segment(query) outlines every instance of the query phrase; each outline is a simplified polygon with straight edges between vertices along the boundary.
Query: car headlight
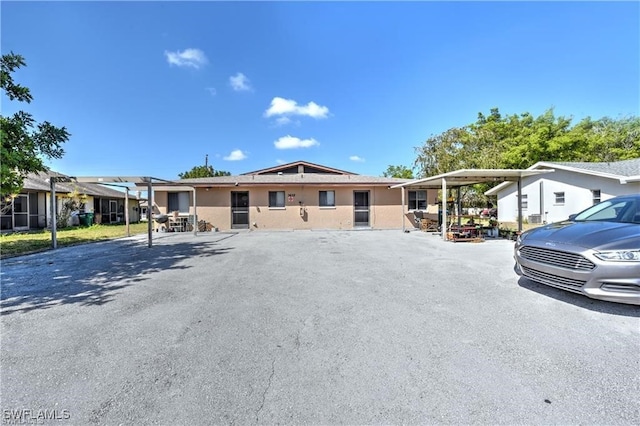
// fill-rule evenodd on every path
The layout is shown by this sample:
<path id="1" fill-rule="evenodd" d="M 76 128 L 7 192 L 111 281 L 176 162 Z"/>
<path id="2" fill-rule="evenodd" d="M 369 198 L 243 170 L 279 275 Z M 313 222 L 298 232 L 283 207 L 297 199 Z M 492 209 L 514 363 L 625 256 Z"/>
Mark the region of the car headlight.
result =
<path id="1" fill-rule="evenodd" d="M 640 250 L 620 250 L 616 251 L 606 251 L 594 253 L 595 256 L 600 259 L 606 261 L 640 261 Z"/>

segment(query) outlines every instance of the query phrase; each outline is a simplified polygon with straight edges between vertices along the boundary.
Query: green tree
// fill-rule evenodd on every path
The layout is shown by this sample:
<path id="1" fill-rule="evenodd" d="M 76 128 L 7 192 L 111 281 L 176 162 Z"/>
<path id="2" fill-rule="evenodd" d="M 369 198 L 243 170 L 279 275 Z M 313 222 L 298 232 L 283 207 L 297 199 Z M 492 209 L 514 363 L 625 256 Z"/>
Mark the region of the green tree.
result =
<path id="1" fill-rule="evenodd" d="M 201 166 L 195 166 L 189 171 L 181 173 L 178 175 L 181 179 L 194 178 L 214 177 L 219 176 L 229 176 L 232 174 L 226 171 L 214 170 L 212 165 L 203 165 Z"/>
<path id="2" fill-rule="evenodd" d="M 552 107 L 536 118 L 528 112 L 504 116 L 497 108 L 493 108 L 487 116 L 480 112 L 475 123 L 453 128 L 428 138 L 423 145 L 415 148 L 416 156 L 414 166 L 422 177 L 432 176 L 460 169 L 473 168 L 527 168 L 540 161 L 616 161 L 640 157 L 640 118 L 634 116 L 614 119 L 606 117 L 595 121 L 587 117 L 572 127 L 572 117 L 556 116 Z M 484 192 L 498 183 L 484 183 L 468 188 L 469 205 L 481 204 Z"/>
<path id="3" fill-rule="evenodd" d="M 434 135 L 427 139 L 423 146 L 414 148 L 417 156 L 413 166 L 419 170 L 418 176 L 423 177 L 433 176 L 462 168 L 465 168 L 464 163 L 468 159 L 464 154 L 465 141 L 469 136 L 468 129 L 464 128 L 453 128 L 446 131 L 439 135 Z"/>
<path id="4" fill-rule="evenodd" d="M 586 149 L 583 154 L 584 158 L 580 161 L 613 161 L 630 159 L 640 157 L 640 117 L 624 117 L 616 120 L 606 117 L 593 121 L 589 118 L 584 119 L 572 129 L 572 132 L 577 134 L 573 137 L 586 139 Z"/>
<path id="5" fill-rule="evenodd" d="M 0 115 L 0 136 L 2 140 L 0 172 L 0 194 L 7 195 L 19 193 L 23 186 L 24 179 L 28 173 L 46 171 L 47 169 L 43 161 L 43 157 L 52 158 L 60 158 L 65 154 L 61 144 L 66 142 L 70 135 L 65 127 L 56 127 L 47 121 L 38 124 L 28 112 L 19 111 L 10 116 Z M 33 98 L 28 88 L 14 82 L 12 74 L 16 69 L 26 65 L 24 58 L 12 52 L 1 56 L 0 64 L 0 81 L 3 92 L 11 101 L 15 100 L 22 102 L 30 103 Z"/>
<path id="6" fill-rule="evenodd" d="M 616 161 L 640 157 L 640 118 L 634 116 L 621 118 L 616 120 L 607 117 L 597 120 L 586 118 L 572 127 L 572 117 L 556 116 L 552 108 L 537 117 L 527 112 L 506 116 L 502 115 L 497 108 L 493 108 L 487 116 L 480 112 L 475 123 L 450 129 L 438 135 L 433 135 L 427 139 L 423 145 L 415 148 L 417 156 L 414 165 L 419 171 L 421 176 L 431 176 L 463 168 L 527 168 L 540 161 Z"/>
<path id="7" fill-rule="evenodd" d="M 387 169 L 383 174 L 384 177 L 388 177 L 408 179 L 413 179 L 414 177 L 413 170 L 403 165 L 393 166 L 395 165 L 389 165 Z"/>

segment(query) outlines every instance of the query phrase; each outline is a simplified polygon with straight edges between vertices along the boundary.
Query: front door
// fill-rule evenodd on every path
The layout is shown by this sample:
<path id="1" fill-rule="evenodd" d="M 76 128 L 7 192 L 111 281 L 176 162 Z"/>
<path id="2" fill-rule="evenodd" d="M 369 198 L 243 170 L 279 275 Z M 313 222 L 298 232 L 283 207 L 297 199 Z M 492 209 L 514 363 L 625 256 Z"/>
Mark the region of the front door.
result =
<path id="1" fill-rule="evenodd" d="M 354 191 L 354 227 L 366 227 L 370 226 L 369 217 L 369 191 Z"/>
<path id="2" fill-rule="evenodd" d="M 1 218 L 1 229 L 10 231 L 13 230 L 28 230 L 28 196 L 25 194 L 20 194 L 12 198 L 8 197 L 2 201 L 1 206 L 2 211 Z"/>
<path id="3" fill-rule="evenodd" d="M 14 230 L 29 230 L 29 218 L 28 201 L 29 199 L 27 194 L 19 194 L 14 198 L 13 203 L 13 212 Z"/>
<path id="4" fill-rule="evenodd" d="M 40 222 L 39 208 L 38 204 L 40 196 L 38 193 L 29 193 L 29 229 L 36 229 L 41 227 Z"/>
<path id="5" fill-rule="evenodd" d="M 231 191 L 231 229 L 249 229 L 249 191 Z"/>
<path id="6" fill-rule="evenodd" d="M 116 223 L 117 221 L 117 201 L 115 200 L 109 200 L 109 211 L 110 215 L 109 219 L 109 223 Z"/>

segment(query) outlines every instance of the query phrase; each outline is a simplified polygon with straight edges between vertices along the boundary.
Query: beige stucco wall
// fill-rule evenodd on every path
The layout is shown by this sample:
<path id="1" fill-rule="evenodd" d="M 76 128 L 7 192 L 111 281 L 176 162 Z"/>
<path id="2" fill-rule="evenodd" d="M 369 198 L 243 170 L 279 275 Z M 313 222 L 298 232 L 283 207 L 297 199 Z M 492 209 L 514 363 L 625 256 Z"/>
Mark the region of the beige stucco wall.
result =
<path id="1" fill-rule="evenodd" d="M 370 191 L 370 227 L 377 229 L 401 229 L 403 219 L 406 227 L 413 227 L 413 215 L 404 215 L 401 205 L 401 191 L 397 189 L 389 189 L 385 186 L 374 187 L 372 186 L 362 187 L 301 186 L 246 186 L 223 188 L 197 188 L 197 215 L 199 220 L 205 220 L 221 230 L 231 229 L 231 191 L 249 191 L 249 219 L 250 229 L 354 229 L 354 191 Z M 268 208 L 268 191 L 285 191 L 285 208 Z M 319 207 L 319 191 L 328 191 L 335 190 L 336 207 Z M 168 193 L 157 187 L 154 191 L 154 199 L 161 213 L 167 213 Z M 293 200 L 289 201 L 289 194 L 293 194 Z M 193 215 L 193 204 L 189 212 Z"/>

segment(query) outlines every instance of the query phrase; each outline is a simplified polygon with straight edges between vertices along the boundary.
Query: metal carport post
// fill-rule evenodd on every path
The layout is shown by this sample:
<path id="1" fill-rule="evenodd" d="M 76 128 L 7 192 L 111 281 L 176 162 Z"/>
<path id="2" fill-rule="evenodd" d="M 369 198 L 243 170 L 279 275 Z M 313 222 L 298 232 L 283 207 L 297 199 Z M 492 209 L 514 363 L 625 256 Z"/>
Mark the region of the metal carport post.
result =
<path id="1" fill-rule="evenodd" d="M 49 178 L 50 184 L 50 192 L 51 223 L 52 245 L 52 249 L 57 249 L 57 205 L 55 183 L 58 182 L 71 182 L 77 179 L 72 177 L 66 176 L 52 176 Z"/>

